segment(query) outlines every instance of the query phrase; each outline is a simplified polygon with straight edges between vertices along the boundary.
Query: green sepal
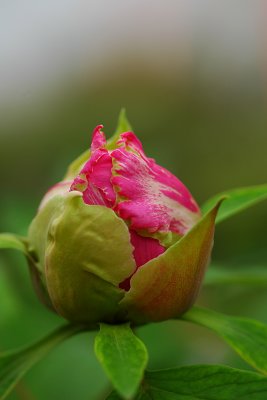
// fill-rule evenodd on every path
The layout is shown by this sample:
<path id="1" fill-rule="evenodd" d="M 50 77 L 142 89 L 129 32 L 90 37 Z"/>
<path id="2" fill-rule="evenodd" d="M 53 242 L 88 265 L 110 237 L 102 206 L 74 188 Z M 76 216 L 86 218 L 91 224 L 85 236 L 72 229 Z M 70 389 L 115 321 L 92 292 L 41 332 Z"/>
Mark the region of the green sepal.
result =
<path id="1" fill-rule="evenodd" d="M 126 399 L 130 399 L 136 392 L 143 377 L 148 360 L 148 355 L 147 350 L 144 344 L 140 339 L 136 337 L 131 328 L 129 323 L 125 323 L 127 324 L 115 325 L 100 324 L 100 330 L 95 339 L 95 353 L 100 363 L 115 389 Z"/>
<path id="2" fill-rule="evenodd" d="M 33 254 L 36 259 L 36 266 L 41 274 L 45 275 L 45 256 L 47 248 L 47 239 L 49 235 L 50 230 L 54 220 L 61 214 L 64 208 L 64 201 L 65 197 L 61 195 L 55 195 L 50 199 L 46 202 L 45 206 L 40 209 L 39 210 L 36 216 L 33 220 L 29 228 L 28 238 L 29 242 L 29 250 L 31 254 Z"/>
<path id="3" fill-rule="evenodd" d="M 116 148 L 116 144 L 119 139 L 119 137 L 122 133 L 130 131 L 132 131 L 132 127 L 127 118 L 126 112 L 125 108 L 121 109 L 118 120 L 117 127 L 114 134 L 113 135 L 107 142 L 107 146 L 108 150 L 112 150 Z"/>
<path id="4" fill-rule="evenodd" d="M 134 272 L 135 264 L 132 254 L 132 248 L 128 229 L 125 223 L 111 209 L 101 206 L 89 206 L 84 203 L 81 193 L 74 191 L 66 194 L 59 199 L 54 198 L 50 200 L 37 216 L 31 228 L 31 238 L 34 247 L 34 234 L 38 239 L 38 228 L 41 230 L 37 244 L 38 249 L 44 252 L 44 277 L 49 296 L 57 313 L 71 321 L 86 322 L 115 322 L 118 309 L 118 305 L 124 294 L 123 290 L 119 289 L 119 284 Z M 45 216 L 48 221 L 48 227 L 44 227 Z M 57 208 L 52 212 L 53 207 Z"/>
<path id="5" fill-rule="evenodd" d="M 66 181 L 74 179 L 79 173 L 85 163 L 89 160 L 91 153 L 92 152 L 88 149 L 87 149 L 68 166 L 67 172 L 64 177 L 63 180 L 67 180 Z"/>
<path id="6" fill-rule="evenodd" d="M 127 118 L 125 109 L 121 109 L 118 120 L 117 127 L 114 134 L 113 135 L 107 142 L 107 149 L 110 150 L 114 149 L 117 141 L 118 140 L 121 133 L 132 130 L 132 128 Z M 83 166 L 90 157 L 91 153 L 89 149 L 84 152 L 71 163 L 68 168 L 66 175 L 64 176 L 64 180 L 71 180 L 78 175 Z"/>
<path id="7" fill-rule="evenodd" d="M 128 310 L 128 319 L 138 324 L 153 321 L 159 321 L 177 317 L 187 310 L 194 302 L 200 287 L 206 267 L 209 261 L 213 243 L 215 219 L 221 203 L 223 199 L 221 199 L 212 210 L 207 213 L 189 232 L 160 256 L 150 261 L 137 270 L 131 280 L 131 289 L 126 294 L 120 305 Z"/>
<path id="8" fill-rule="evenodd" d="M 47 240 L 52 223 L 62 211 L 64 206 L 64 197 L 60 195 L 56 195 L 45 202 L 45 206 L 41 207 L 32 222 L 29 228 L 28 238 L 29 246 L 29 252 L 31 256 L 28 260 L 29 269 L 34 289 L 40 301 L 46 306 L 53 311 L 55 310 L 47 291 L 45 268 L 45 258 L 47 246 Z"/>

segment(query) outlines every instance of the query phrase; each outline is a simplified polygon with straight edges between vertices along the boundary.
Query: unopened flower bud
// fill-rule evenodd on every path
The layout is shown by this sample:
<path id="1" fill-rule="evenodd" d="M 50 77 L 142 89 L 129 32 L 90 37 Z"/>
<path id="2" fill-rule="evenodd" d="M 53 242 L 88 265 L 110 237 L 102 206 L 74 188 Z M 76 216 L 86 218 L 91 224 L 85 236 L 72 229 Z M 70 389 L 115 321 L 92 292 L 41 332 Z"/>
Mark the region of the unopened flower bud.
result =
<path id="1" fill-rule="evenodd" d="M 90 153 L 87 160 L 73 179 L 63 181 L 53 187 L 45 196 L 37 214 L 30 227 L 29 236 L 31 248 L 38 260 L 35 273 L 39 276 L 38 280 L 47 294 L 50 302 L 56 312 L 69 320 L 79 322 L 110 322 L 114 323 L 129 320 L 136 324 L 167 319 L 178 316 L 191 306 L 198 292 L 205 268 L 208 263 L 213 242 L 214 223 L 218 206 L 202 218 L 198 205 L 182 182 L 167 170 L 145 155 L 142 144 L 132 131 L 122 133 L 112 146 L 108 145 L 101 125 L 94 129 Z"/>

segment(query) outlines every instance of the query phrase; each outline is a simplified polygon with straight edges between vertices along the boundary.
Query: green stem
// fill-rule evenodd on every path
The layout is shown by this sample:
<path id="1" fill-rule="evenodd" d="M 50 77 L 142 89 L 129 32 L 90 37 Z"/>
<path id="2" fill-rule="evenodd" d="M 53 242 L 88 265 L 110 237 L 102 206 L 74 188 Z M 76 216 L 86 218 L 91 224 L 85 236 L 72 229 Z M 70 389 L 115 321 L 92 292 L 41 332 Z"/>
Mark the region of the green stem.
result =
<path id="1" fill-rule="evenodd" d="M 56 346 L 68 338 L 82 331 L 87 329 L 82 325 L 77 325 L 69 324 L 59 328 L 43 339 L 31 346 L 30 353 L 34 354 L 33 359 L 37 361 L 45 355 Z M 23 352 L 29 352 L 29 348 L 21 351 Z"/>
<path id="2" fill-rule="evenodd" d="M 73 335 L 83 331 L 89 330 L 93 327 L 69 324 L 59 328 L 52 333 L 32 345 L 18 350 L 2 353 L 0 357 L 0 398 L 1 400 L 5 399 L 16 385 L 31 368 L 39 361 L 43 358 L 56 346 Z"/>

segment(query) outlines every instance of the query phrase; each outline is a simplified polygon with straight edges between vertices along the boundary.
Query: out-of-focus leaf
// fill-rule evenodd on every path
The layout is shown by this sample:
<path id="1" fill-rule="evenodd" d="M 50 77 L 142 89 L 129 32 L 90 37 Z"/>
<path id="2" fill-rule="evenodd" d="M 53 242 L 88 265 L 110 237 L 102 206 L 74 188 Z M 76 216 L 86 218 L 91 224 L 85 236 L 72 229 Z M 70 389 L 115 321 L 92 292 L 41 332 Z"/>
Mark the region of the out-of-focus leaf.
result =
<path id="1" fill-rule="evenodd" d="M 24 241 L 17 236 L 13 234 L 7 233 L 4 233 L 0 234 L 0 249 L 15 249 L 20 251 L 24 253 L 25 254 L 27 254 L 27 249 L 25 244 Z"/>
<path id="2" fill-rule="evenodd" d="M 129 399 L 134 396 L 143 377 L 144 371 L 148 360 L 148 356 L 146 348 L 142 341 L 135 336 L 129 324 L 113 325 L 101 324 L 100 331 L 96 337 L 95 344 L 95 352 L 98 359 L 107 375 L 114 387 L 124 398 Z"/>
<path id="3" fill-rule="evenodd" d="M 254 186 L 242 188 L 235 189 L 223 192 L 215 196 L 207 201 L 202 207 L 202 211 L 206 212 L 213 207 L 222 196 L 226 196 L 226 199 L 222 205 L 219 211 L 216 220 L 216 224 L 238 213 L 247 208 L 267 199 L 267 184 L 262 185 Z"/>
<path id="4" fill-rule="evenodd" d="M 206 273 L 204 283 L 205 286 L 214 285 L 231 285 L 258 286 L 267 286 L 267 266 L 252 266 L 243 268 L 228 268 L 222 267 L 215 265 L 211 265 Z"/>
<path id="5" fill-rule="evenodd" d="M 240 357 L 244 359 L 249 364 L 264 374 L 267 374 L 267 325 L 255 320 L 238 317 L 234 317 L 226 315 L 203 308 L 198 307 L 194 307 L 182 316 L 182 319 L 204 326 L 214 331 L 238 353 Z"/>
<path id="6" fill-rule="evenodd" d="M 135 398 L 137 400 L 238 400 L 265 400 L 267 397 L 267 379 L 259 374 L 255 373 L 218 365 L 195 365 L 157 371 L 146 372 L 144 382 Z M 107 398 L 107 400 L 119 400 L 123 399 L 115 392 L 112 392 Z"/>
<path id="7" fill-rule="evenodd" d="M 79 326 L 67 325 L 57 330 L 40 341 L 24 349 L 4 353 L 0 353 L 0 400 L 5 399 L 23 376 L 27 373 L 29 369 L 55 347 L 63 341 L 75 334 L 83 330 L 83 327 Z"/>

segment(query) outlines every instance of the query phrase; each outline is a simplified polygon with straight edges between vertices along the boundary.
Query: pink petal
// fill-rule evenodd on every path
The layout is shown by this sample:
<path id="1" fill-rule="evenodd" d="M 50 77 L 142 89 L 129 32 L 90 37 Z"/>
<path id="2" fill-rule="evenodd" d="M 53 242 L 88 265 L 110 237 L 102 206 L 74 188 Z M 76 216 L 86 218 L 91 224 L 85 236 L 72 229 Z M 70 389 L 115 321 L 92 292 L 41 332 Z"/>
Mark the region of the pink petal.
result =
<path id="1" fill-rule="evenodd" d="M 139 267 L 143 265 L 147 262 L 163 253 L 164 253 L 165 249 L 162 245 L 160 245 L 159 241 L 156 239 L 148 237 L 144 237 L 132 230 L 130 230 L 131 240 L 131 242 L 134 248 L 134 252 L 133 253 L 136 263 L 137 267 Z"/>
<path id="2" fill-rule="evenodd" d="M 141 236 L 133 230 L 130 230 L 131 242 L 134 248 L 133 254 L 136 264 L 137 268 L 143 265 L 152 259 L 157 257 L 165 251 L 165 248 L 161 245 L 157 239 L 146 237 Z M 130 290 L 130 282 L 132 275 L 124 281 L 118 286 L 126 291 Z"/>
<path id="3" fill-rule="evenodd" d="M 185 186 L 177 178 L 164 168 L 156 164 L 154 160 L 146 157 L 143 151 L 141 143 L 132 132 L 127 132 L 122 134 L 118 144 L 122 146 L 111 153 L 114 165 L 112 182 L 117 188 L 118 193 L 121 198 L 116 207 L 116 210 L 123 219 L 129 219 L 131 223 L 131 229 L 137 230 L 142 229 L 146 229 L 150 232 L 162 231 L 163 232 L 172 231 L 182 235 L 186 233 L 197 221 L 200 217 L 200 211 L 195 201 Z"/>
<path id="4" fill-rule="evenodd" d="M 104 132 L 100 130 L 103 128 L 103 125 L 98 125 L 94 130 L 92 136 L 91 151 L 93 152 L 98 149 L 100 148 L 104 148 L 104 147 L 106 144 L 106 140 Z"/>
<path id="5" fill-rule="evenodd" d="M 83 199 L 86 204 L 103 205 L 111 208 L 114 206 L 116 199 L 116 195 L 111 183 L 112 159 L 108 151 L 104 148 L 106 141 L 104 134 L 101 130 L 102 126 L 100 125 L 93 131 L 93 138 L 91 148 L 91 156 L 81 171 L 78 177 L 75 178 L 71 186 L 70 191 L 77 190 L 83 193 Z"/>

